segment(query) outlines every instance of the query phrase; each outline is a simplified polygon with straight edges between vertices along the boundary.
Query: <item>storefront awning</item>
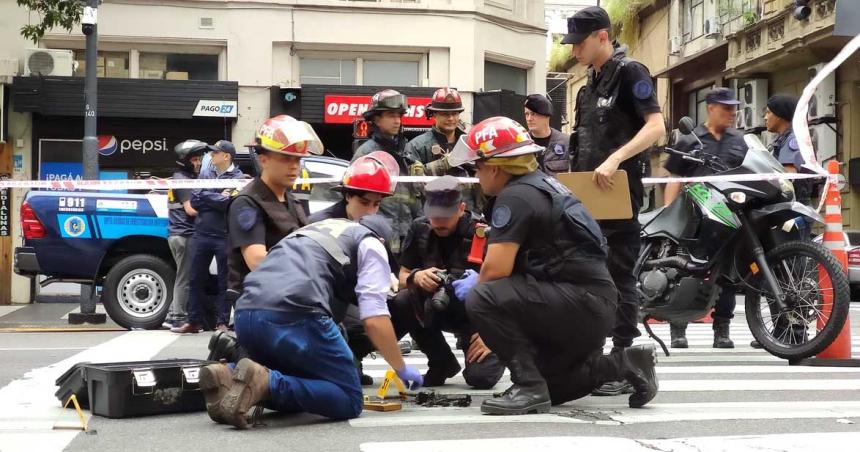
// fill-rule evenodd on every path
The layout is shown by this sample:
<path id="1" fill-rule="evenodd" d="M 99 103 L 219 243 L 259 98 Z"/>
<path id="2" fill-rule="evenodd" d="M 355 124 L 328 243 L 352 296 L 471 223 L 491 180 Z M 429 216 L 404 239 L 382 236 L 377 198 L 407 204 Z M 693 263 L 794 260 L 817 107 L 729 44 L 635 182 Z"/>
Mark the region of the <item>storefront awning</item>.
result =
<path id="1" fill-rule="evenodd" d="M 671 78 L 675 82 L 683 80 L 693 80 L 701 78 L 704 76 L 712 76 L 715 72 L 715 65 L 717 73 L 721 72 L 725 70 L 725 63 L 728 58 L 728 42 L 725 41 L 719 44 L 682 59 L 664 70 L 655 74 L 655 77 L 662 78 Z"/>
<path id="2" fill-rule="evenodd" d="M 221 81 L 194 81 L 102 78 L 98 80 L 98 116 L 103 117 L 172 119 L 190 119 L 202 116 L 230 119 L 235 118 L 238 99 L 238 83 Z M 84 79 L 80 77 L 14 77 L 12 87 L 12 101 L 15 111 L 37 113 L 47 116 L 82 116 L 84 111 Z"/>

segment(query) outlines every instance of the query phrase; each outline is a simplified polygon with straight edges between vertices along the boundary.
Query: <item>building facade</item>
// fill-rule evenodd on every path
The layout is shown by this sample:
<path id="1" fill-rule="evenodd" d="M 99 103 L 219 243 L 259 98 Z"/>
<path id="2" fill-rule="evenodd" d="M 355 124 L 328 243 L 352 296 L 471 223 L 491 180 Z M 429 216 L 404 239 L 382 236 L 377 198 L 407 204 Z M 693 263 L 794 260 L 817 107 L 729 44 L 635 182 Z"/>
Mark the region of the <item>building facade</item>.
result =
<path id="1" fill-rule="evenodd" d="M 527 0 L 425 0 L 403 1 L 294 0 L 214 1 L 182 0 L 155 3 L 147 0 L 104 1 L 98 12 L 99 54 L 99 126 L 102 177 L 131 178 L 169 175 L 173 167 L 172 146 L 187 137 L 205 140 L 230 139 L 239 145 L 251 142 L 259 125 L 271 115 L 285 113 L 312 123 L 330 153 L 347 159 L 351 154 L 352 122 L 367 107 L 370 95 L 383 88 L 399 89 L 412 100 L 406 127 L 427 127 L 422 111 L 435 87 L 457 87 L 464 96 L 465 122 L 471 122 L 474 93 L 497 90 L 519 95 L 546 90 L 544 2 Z M 10 1 L 0 4 L 0 76 L 5 88 L 8 123 L 4 156 L 14 161 L 14 179 L 78 177 L 73 162 L 80 162 L 80 138 L 83 133 L 84 36 L 78 31 L 51 31 L 36 45 L 17 34 L 28 21 L 28 12 Z M 12 300 L 26 303 L 31 297 L 28 281 L 14 276 Z M 12 193 L 12 213 L 17 212 L 23 193 Z M 18 218 L 14 214 L 12 242 L 20 241 Z M 46 57 L 57 67 L 43 74 Z"/>

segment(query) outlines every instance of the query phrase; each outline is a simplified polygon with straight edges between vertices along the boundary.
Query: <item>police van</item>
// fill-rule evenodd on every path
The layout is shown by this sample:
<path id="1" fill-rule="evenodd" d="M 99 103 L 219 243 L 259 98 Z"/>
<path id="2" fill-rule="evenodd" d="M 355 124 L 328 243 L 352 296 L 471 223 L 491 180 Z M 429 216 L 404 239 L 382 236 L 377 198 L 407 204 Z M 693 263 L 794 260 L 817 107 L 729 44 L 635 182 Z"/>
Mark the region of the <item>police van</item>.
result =
<path id="1" fill-rule="evenodd" d="M 166 317 L 171 301 L 176 269 L 167 241 L 168 231 L 168 194 L 165 190 L 139 194 L 125 194 L 101 192 L 49 191 L 32 190 L 28 193 L 21 207 L 20 214 L 24 243 L 14 251 L 14 269 L 17 274 L 35 279 L 40 287 L 56 283 L 90 284 L 100 288 L 101 301 L 111 319 L 122 327 L 150 329 L 159 328 Z M 324 209 L 340 199 L 340 194 L 330 189 L 335 183 L 297 184 L 293 191 L 309 213 Z M 349 161 L 328 157 L 314 156 L 302 158 L 301 178 L 334 178 L 340 181 Z M 255 155 L 246 150 L 237 152 L 236 161 L 245 174 L 254 175 L 258 173 Z"/>

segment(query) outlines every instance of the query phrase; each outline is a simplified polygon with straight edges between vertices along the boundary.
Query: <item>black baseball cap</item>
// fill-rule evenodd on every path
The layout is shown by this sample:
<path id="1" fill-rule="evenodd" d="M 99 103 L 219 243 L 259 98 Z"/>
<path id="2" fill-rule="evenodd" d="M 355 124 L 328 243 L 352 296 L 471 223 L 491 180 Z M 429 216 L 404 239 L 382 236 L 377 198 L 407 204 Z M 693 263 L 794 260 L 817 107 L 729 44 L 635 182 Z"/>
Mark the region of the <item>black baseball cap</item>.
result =
<path id="1" fill-rule="evenodd" d="M 568 34 L 563 37 L 561 44 L 581 44 L 592 32 L 611 28 L 611 22 L 607 11 L 600 7 L 595 6 L 582 9 L 569 18 L 567 22 L 568 28 Z"/>
<path id="2" fill-rule="evenodd" d="M 425 194 L 426 200 L 424 208 L 424 212 L 427 218 L 441 218 L 454 216 L 458 213 L 462 198 L 459 182 L 455 177 L 449 175 L 440 177 L 431 181 L 425 185 Z"/>
<path id="3" fill-rule="evenodd" d="M 553 113 L 553 106 L 551 101 L 547 97 L 540 94 L 532 94 L 527 97 L 524 106 L 533 112 L 541 115 L 551 117 Z"/>
<path id="4" fill-rule="evenodd" d="M 228 153 L 232 156 L 236 156 L 236 150 L 234 145 L 232 142 L 225 140 L 219 140 L 213 145 L 207 146 L 210 151 L 216 151 Z"/>
<path id="5" fill-rule="evenodd" d="M 736 106 L 741 104 L 741 102 L 737 100 L 733 90 L 726 88 L 716 88 L 706 93 L 706 103 L 709 104 L 720 103 L 720 104 Z"/>

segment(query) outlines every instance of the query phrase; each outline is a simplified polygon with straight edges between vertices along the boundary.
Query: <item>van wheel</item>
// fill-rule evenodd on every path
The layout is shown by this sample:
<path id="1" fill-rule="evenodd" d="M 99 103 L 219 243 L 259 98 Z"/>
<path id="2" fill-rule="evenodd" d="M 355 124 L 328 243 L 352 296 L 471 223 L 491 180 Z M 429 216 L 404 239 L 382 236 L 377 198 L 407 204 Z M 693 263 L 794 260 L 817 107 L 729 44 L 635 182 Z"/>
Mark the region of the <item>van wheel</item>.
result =
<path id="1" fill-rule="evenodd" d="M 102 302 L 107 313 L 113 321 L 125 328 L 152 329 L 160 328 L 165 319 L 172 300 L 175 275 L 175 269 L 156 256 L 141 254 L 127 257 L 116 263 L 106 275 L 103 287 Z"/>

